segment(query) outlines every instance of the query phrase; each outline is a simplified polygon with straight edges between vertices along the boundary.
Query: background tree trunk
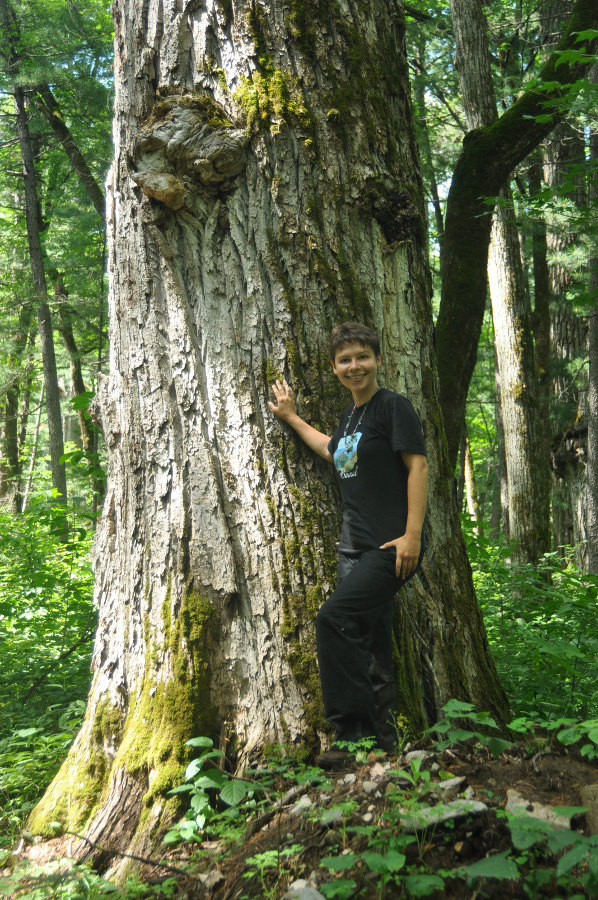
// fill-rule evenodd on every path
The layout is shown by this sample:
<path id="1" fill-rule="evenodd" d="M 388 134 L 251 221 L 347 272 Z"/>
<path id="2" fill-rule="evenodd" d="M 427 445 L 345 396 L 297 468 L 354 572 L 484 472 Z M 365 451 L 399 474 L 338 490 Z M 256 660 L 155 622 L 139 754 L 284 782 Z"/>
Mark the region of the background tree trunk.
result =
<path id="1" fill-rule="evenodd" d="M 588 426 L 588 452 L 586 470 L 587 542 L 587 566 L 590 573 L 598 576 L 598 252 L 595 247 L 589 258 L 590 280 L 590 294 L 592 301 L 589 322 L 589 366 L 587 412 Z M 593 130 L 590 136 L 589 164 L 590 168 L 589 187 L 590 200 L 596 202 L 598 198 L 598 130 Z M 598 65 L 595 65 L 590 75 L 590 81 L 594 84 L 598 84 Z"/>
<path id="2" fill-rule="evenodd" d="M 520 558 L 534 563 L 550 545 L 548 442 L 542 440 L 545 434 L 540 419 L 531 327 L 531 313 L 521 258 L 519 237 L 514 214 L 510 185 L 506 183 L 501 190 L 499 203 L 494 212 L 488 253 L 488 271 L 501 399 L 502 420 L 505 448 L 510 535 L 517 545 Z M 486 22 L 480 0 L 451 0 L 456 46 L 456 66 L 458 70 L 467 122 L 470 129 L 491 125 L 497 117 L 488 46 Z"/>
<path id="3" fill-rule="evenodd" d="M 475 524 L 474 533 L 483 535 L 477 487 L 469 437 L 465 434 L 464 470 L 465 492 L 468 512 L 472 520 Z"/>
<path id="4" fill-rule="evenodd" d="M 439 375 L 441 406 L 446 427 L 449 459 L 453 469 L 456 463 L 468 389 L 475 365 L 486 300 L 487 264 L 492 206 L 487 203 L 488 197 L 495 197 L 515 167 L 534 149 L 562 118 L 563 109 L 555 111 L 550 122 L 541 121 L 547 104 L 561 95 L 555 85 L 575 82 L 591 67 L 587 61 L 569 66 L 561 61 L 558 54 L 552 54 L 540 71 L 539 82 L 553 85 L 552 90 L 538 89 L 538 84 L 522 93 L 518 100 L 494 122 L 469 132 L 464 139 L 463 149 L 455 167 L 448 197 L 445 218 L 442 295 L 435 333 Z M 576 0 L 559 48 L 582 47 L 576 40 L 578 32 L 597 27 L 598 11 L 594 0 Z M 588 55 L 593 53 L 598 41 L 595 35 L 586 44 Z"/>
<path id="5" fill-rule="evenodd" d="M 63 118 L 59 105 L 48 84 L 42 84 L 35 87 L 38 94 L 38 106 L 51 126 L 58 141 L 67 155 L 76 174 L 91 200 L 100 218 L 104 221 L 105 213 L 105 201 L 102 189 L 96 181 L 86 161 Z"/>
<path id="6" fill-rule="evenodd" d="M 126 0 L 115 5 L 116 44 L 115 155 L 108 199 L 111 373 L 100 384 L 97 407 L 108 449 L 108 490 L 94 550 L 99 624 L 93 658 L 94 678 L 84 725 L 62 769 L 31 817 L 30 828 L 42 832 L 56 819 L 107 846 L 147 848 L 175 812 L 165 793 L 180 780 L 186 738 L 207 732 L 241 762 L 266 741 L 304 742 L 315 748 L 324 739 L 312 620 L 334 582 L 339 502 L 331 468 L 311 454 L 267 409 L 270 382 L 280 374 L 292 381 L 302 413 L 329 434 L 346 400 L 331 372 L 326 348 L 330 326 L 349 317 L 362 319 L 381 330 L 386 385 L 409 394 L 425 425 L 431 468 L 430 553 L 396 611 L 400 709 L 416 727 L 435 720 L 440 706 L 452 695 L 471 700 L 504 720 L 509 711 L 490 656 L 452 497 L 432 351 L 432 326 L 424 209 L 414 140 L 400 8 L 391 0 L 370 6 L 329 4 L 309 11 L 238 2 L 202 8 Z"/>
<path id="7" fill-rule="evenodd" d="M 16 82 L 12 87 L 16 111 L 17 130 L 23 168 L 25 208 L 28 244 L 33 284 L 36 296 L 37 314 L 44 373 L 51 473 L 53 486 L 58 495 L 57 502 L 64 504 L 67 496 L 66 471 L 61 459 L 64 454 L 64 445 L 56 363 L 51 316 L 48 302 L 43 253 L 41 241 L 42 222 L 33 151 L 28 121 L 24 88 Z M 0 21 L 7 44 L 3 48 L 11 78 L 17 78 L 20 66 L 18 51 L 18 26 L 12 10 L 7 0 L 0 0 Z"/>
<path id="8" fill-rule="evenodd" d="M 15 85 L 14 92 L 19 140 L 23 165 L 25 189 L 25 204 L 28 241 L 33 283 L 36 294 L 38 326 L 44 374 L 50 462 L 53 487 L 57 493 L 57 502 L 65 505 L 67 494 L 66 470 L 62 458 L 64 454 L 64 442 L 52 322 L 47 293 L 47 288 L 41 239 L 41 225 L 40 204 L 36 183 L 34 161 L 28 125 L 24 91 L 20 86 Z"/>
<path id="9" fill-rule="evenodd" d="M 524 281 L 519 240 L 510 191 L 502 190 L 501 195 L 503 202 L 495 209 L 488 268 L 497 361 L 500 377 L 501 408 L 505 453 L 509 518 L 509 536 L 515 545 L 515 553 L 520 560 L 534 563 L 550 548 L 550 518 L 549 495 L 550 474 L 544 428 L 541 423 L 530 316 L 529 299 Z"/>
<path id="10" fill-rule="evenodd" d="M 0 499 L 9 498 L 9 503 L 15 514 L 20 508 L 20 477 L 21 473 L 20 442 L 20 402 L 22 398 L 23 388 L 27 390 L 27 375 L 23 371 L 23 361 L 29 337 L 29 330 L 32 317 L 31 307 L 27 304 L 21 308 L 17 329 L 13 342 L 13 349 L 8 358 L 10 377 L 6 390 L 2 413 L 4 421 L 2 431 L 1 451 L 0 455 L 2 474 L 0 481 Z"/>

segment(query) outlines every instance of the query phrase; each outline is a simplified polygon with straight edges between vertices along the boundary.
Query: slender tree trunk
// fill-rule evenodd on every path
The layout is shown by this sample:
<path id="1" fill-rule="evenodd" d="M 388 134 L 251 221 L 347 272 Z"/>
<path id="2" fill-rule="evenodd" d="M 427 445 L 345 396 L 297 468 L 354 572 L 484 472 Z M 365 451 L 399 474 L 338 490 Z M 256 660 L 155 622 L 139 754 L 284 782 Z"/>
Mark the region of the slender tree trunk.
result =
<path id="1" fill-rule="evenodd" d="M 31 490 L 37 454 L 43 407 L 44 402 L 45 386 L 42 381 L 39 397 L 31 451 L 28 471 L 23 492 L 21 504 L 21 511 L 24 512 L 27 506 Z"/>
<path id="2" fill-rule="evenodd" d="M 260 7 L 244 0 L 200 9 L 121 0 L 115 6 L 115 154 L 108 199 L 111 372 L 100 383 L 97 406 L 108 450 L 108 490 L 94 551 L 99 625 L 93 657 L 94 676 L 85 722 L 59 774 L 31 817 L 30 828 L 43 833 L 56 819 L 108 847 L 148 848 L 176 812 L 167 792 L 181 778 L 185 739 L 208 732 L 240 762 L 269 740 L 318 746 L 325 738 L 314 649 L 314 614 L 334 585 L 339 517 L 334 472 L 271 415 L 267 405 L 271 380 L 283 374 L 293 383 L 302 414 L 329 434 L 345 401 L 331 372 L 326 345 L 331 324 L 360 317 L 381 331 L 386 385 L 409 394 L 425 423 L 431 474 L 430 553 L 395 612 L 400 710 L 418 727 L 437 718 L 440 706 L 452 695 L 468 698 L 504 719 L 508 707 L 492 664 L 455 510 L 437 396 L 424 209 L 410 106 L 402 11 L 392 0 L 369 5 L 327 3 L 304 19 L 298 9 Z"/>
<path id="3" fill-rule="evenodd" d="M 530 319 L 529 298 L 524 277 L 517 226 L 515 220 L 510 187 L 506 185 L 501 188 L 501 199 L 494 212 L 488 258 L 488 270 L 501 398 L 511 539 L 517 543 L 521 558 L 533 562 L 549 548 L 549 486 L 548 447 L 541 439 L 543 431 L 539 413 Z M 488 47 L 486 22 L 480 0 L 451 0 L 456 46 L 456 66 L 458 70 L 467 122 L 470 129 L 491 125 L 497 118 Z"/>
<path id="4" fill-rule="evenodd" d="M 49 308 L 41 238 L 42 226 L 40 204 L 31 138 L 27 114 L 24 89 L 16 82 L 13 87 L 18 137 L 23 167 L 26 222 L 29 252 L 33 283 L 36 297 L 38 325 L 46 388 L 46 405 L 48 425 L 50 460 L 53 486 L 58 495 L 58 502 L 66 504 L 66 471 L 61 459 L 64 453 L 62 421 L 51 316 Z M 19 71 L 20 63 L 17 49 L 18 29 L 14 15 L 7 0 L 0 0 L 0 22 L 5 42 L 3 49 L 11 76 L 15 77 Z"/>
<path id="5" fill-rule="evenodd" d="M 20 476 L 21 472 L 20 437 L 21 420 L 20 413 L 20 401 L 28 386 L 28 373 L 23 371 L 23 359 L 29 338 L 30 325 L 32 318 L 32 308 L 27 304 L 22 307 L 11 353 L 8 358 L 8 367 L 10 379 L 6 394 L 4 409 L 4 424 L 2 438 L 2 449 L 3 489 L 0 496 L 10 495 L 12 508 L 18 513 L 20 507 Z"/>
<path id="6" fill-rule="evenodd" d="M 67 491 L 65 466 L 61 461 L 64 451 L 62 423 L 51 315 L 47 299 L 47 292 L 41 238 L 39 198 L 37 192 L 35 171 L 28 126 L 24 92 L 19 86 L 15 86 L 14 95 L 17 112 L 17 124 L 24 172 L 26 217 L 30 259 L 34 286 L 37 296 L 37 314 L 46 389 L 46 405 L 48 425 L 50 460 L 53 486 L 59 495 L 59 502 L 65 503 Z"/>
<path id="7" fill-rule="evenodd" d="M 58 328 L 70 361 L 71 390 L 74 397 L 83 395 L 86 391 L 83 375 L 81 356 L 73 332 L 71 311 L 68 306 L 68 298 L 63 279 L 60 273 L 54 270 L 50 273 L 53 279 L 58 319 Z M 81 437 L 81 444 L 84 451 L 91 451 L 93 444 L 93 432 L 90 421 L 83 410 L 78 410 L 78 418 Z"/>
<path id="8" fill-rule="evenodd" d="M 483 534 L 477 488 L 474 465 L 470 442 L 467 434 L 465 440 L 464 467 L 465 492 L 468 512 L 471 519 L 475 523 L 474 532 L 477 534 Z"/>
<path id="9" fill-rule="evenodd" d="M 587 525 L 587 568 L 590 573 L 598 576 L 598 252 L 595 246 L 589 260 L 590 282 L 590 294 L 593 300 L 589 322 L 589 376 L 587 409 L 588 431 L 588 452 L 586 470 L 587 485 L 586 490 Z M 589 199 L 595 203 L 598 199 L 598 130 L 593 130 L 590 136 L 589 174 Z M 598 65 L 592 69 L 590 80 L 594 85 L 598 83 Z"/>
<path id="10" fill-rule="evenodd" d="M 36 89 L 39 97 L 38 106 L 51 126 L 57 139 L 67 155 L 76 174 L 89 196 L 98 214 L 103 220 L 105 216 L 105 202 L 103 193 L 65 122 L 59 105 L 48 84 L 40 84 Z"/>
<path id="11" fill-rule="evenodd" d="M 533 328 L 539 401 L 546 443 L 550 446 L 550 426 L 549 422 L 551 383 L 551 326 L 549 274 L 547 256 L 546 223 L 543 218 L 537 218 L 532 223 L 532 261 L 534 288 L 533 293 L 534 299 Z M 542 186 L 542 168 L 540 151 L 536 151 L 529 168 L 529 190 L 532 198 L 539 196 Z"/>
<path id="12" fill-rule="evenodd" d="M 491 518 L 491 533 L 498 540 L 502 535 L 506 540 L 510 540 L 510 524 L 507 477 L 504 430 L 502 408 L 502 392 L 500 386 L 500 377 L 496 360 L 496 347 L 495 349 L 495 374 L 496 396 L 496 452 L 497 464 L 496 468 L 497 488 Z"/>
<path id="13" fill-rule="evenodd" d="M 488 268 L 496 350 L 500 379 L 501 405 L 506 465 L 510 539 L 514 542 L 516 555 L 523 561 L 536 562 L 550 547 L 549 487 L 550 477 L 545 432 L 540 417 L 528 297 L 524 282 L 518 235 L 510 193 L 502 190 L 502 202 L 495 210 Z"/>
<path id="14" fill-rule="evenodd" d="M 464 139 L 463 149 L 455 167 L 446 206 L 442 294 L 435 335 L 439 374 L 441 405 L 446 426 L 449 460 L 453 468 L 456 464 L 468 390 L 475 363 L 485 307 L 491 207 L 484 201 L 489 197 L 495 197 L 513 170 L 543 139 L 562 118 L 564 110 L 558 108 L 550 122 L 541 121 L 546 105 L 560 96 L 559 84 L 573 83 L 590 68 L 589 62 L 573 63 L 571 68 L 554 53 L 542 68 L 539 78 L 497 121 L 469 132 Z M 598 8 L 594 0 L 576 0 L 559 48 L 573 47 L 579 50 L 578 33 L 598 26 Z M 586 46 L 590 56 L 598 43 L 598 38 L 589 31 L 589 41 Z"/>

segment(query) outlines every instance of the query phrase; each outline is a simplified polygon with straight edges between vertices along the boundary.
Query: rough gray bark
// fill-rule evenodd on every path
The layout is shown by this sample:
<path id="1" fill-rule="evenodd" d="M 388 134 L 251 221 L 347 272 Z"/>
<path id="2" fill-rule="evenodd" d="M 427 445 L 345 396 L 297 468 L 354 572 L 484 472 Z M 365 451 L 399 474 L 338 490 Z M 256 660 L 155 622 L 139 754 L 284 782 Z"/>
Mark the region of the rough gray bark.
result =
<path id="1" fill-rule="evenodd" d="M 422 572 L 396 610 L 400 709 L 417 727 L 436 718 L 440 706 L 453 694 L 490 709 L 503 721 L 508 709 L 489 652 L 451 493 L 434 366 L 425 223 L 403 44 L 404 19 L 392 0 L 369 6 L 333 2 L 304 19 L 302 9 L 264 6 L 238 0 L 225 8 L 123 0 L 115 5 L 115 156 L 108 192 L 110 299 L 110 376 L 101 380 L 96 407 L 108 448 L 108 490 L 94 551 L 99 624 L 93 657 L 94 677 L 85 722 L 62 769 L 32 816 L 29 828 L 41 833 L 57 818 L 70 830 L 81 829 L 107 847 L 148 848 L 175 813 L 166 792 L 180 779 L 186 738 L 208 732 L 241 763 L 268 740 L 317 744 L 325 740 L 314 651 L 313 616 L 334 582 L 339 503 L 331 469 L 275 420 L 268 409 L 269 383 L 283 373 L 293 385 L 302 414 L 329 433 L 344 403 L 326 355 L 330 325 L 352 316 L 363 319 L 381 330 L 386 384 L 408 394 L 421 414 L 431 454 L 430 548 Z"/>

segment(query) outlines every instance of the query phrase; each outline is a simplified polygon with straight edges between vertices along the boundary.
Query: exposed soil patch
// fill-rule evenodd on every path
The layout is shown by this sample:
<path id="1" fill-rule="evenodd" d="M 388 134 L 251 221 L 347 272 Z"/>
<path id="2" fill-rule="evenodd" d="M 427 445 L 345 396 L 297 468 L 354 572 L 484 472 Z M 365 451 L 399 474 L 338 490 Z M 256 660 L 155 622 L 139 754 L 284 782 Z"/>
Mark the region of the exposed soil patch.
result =
<path id="1" fill-rule="evenodd" d="M 304 787 L 264 828 L 224 856 L 222 846 L 207 844 L 202 866 L 204 872 L 211 871 L 211 887 L 207 894 L 217 900 L 240 900 L 244 898 L 282 898 L 295 880 L 304 879 L 317 890 L 336 878 L 352 879 L 356 885 L 353 894 L 342 895 L 366 898 L 425 896 L 410 893 L 402 876 L 409 873 L 436 873 L 471 865 L 500 853 L 518 861 L 517 880 L 509 880 L 450 878 L 443 875 L 444 886 L 426 894 L 431 900 L 477 898 L 572 897 L 573 874 L 559 880 L 556 870 L 557 856 L 541 846 L 522 855 L 514 846 L 504 811 L 510 790 L 531 803 L 548 807 L 581 807 L 580 787 L 598 783 L 598 767 L 570 753 L 531 756 L 522 751 L 503 755 L 497 760 L 466 750 L 460 755 L 447 751 L 427 758 L 415 787 L 398 778 L 396 772 L 411 768 L 408 759 L 370 756 L 364 764 L 355 763 L 328 775 L 328 782 Z M 450 803 L 437 784 L 449 776 L 463 779 L 456 796 L 485 804 L 486 811 L 429 828 L 407 838 L 412 842 L 401 845 L 404 823 L 397 811 L 413 805 L 439 807 Z M 384 856 L 397 841 L 407 859 L 398 877 L 382 883 L 383 876 L 365 864 L 362 854 L 374 851 Z M 335 872 L 320 864 L 321 859 L 351 854 L 357 861 L 350 870 Z M 574 831 L 587 834 L 584 815 L 576 815 L 571 822 Z M 545 882 L 532 889 L 530 880 L 542 867 L 546 872 Z M 266 860 L 269 853 L 277 863 L 260 871 L 256 859 Z M 575 896 L 598 896 L 584 891 L 582 884 L 575 883 Z"/>

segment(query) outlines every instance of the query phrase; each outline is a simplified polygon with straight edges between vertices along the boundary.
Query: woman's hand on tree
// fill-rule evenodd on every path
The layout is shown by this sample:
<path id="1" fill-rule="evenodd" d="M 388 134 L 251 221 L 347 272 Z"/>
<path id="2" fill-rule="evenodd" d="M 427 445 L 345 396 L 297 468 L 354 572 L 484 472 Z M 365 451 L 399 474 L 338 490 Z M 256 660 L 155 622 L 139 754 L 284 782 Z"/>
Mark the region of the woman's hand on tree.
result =
<path id="1" fill-rule="evenodd" d="M 272 386 L 275 402 L 268 401 L 268 405 L 273 413 L 282 420 L 287 421 L 292 417 L 297 415 L 297 408 L 292 389 L 288 384 L 286 380 L 276 380 Z"/>

